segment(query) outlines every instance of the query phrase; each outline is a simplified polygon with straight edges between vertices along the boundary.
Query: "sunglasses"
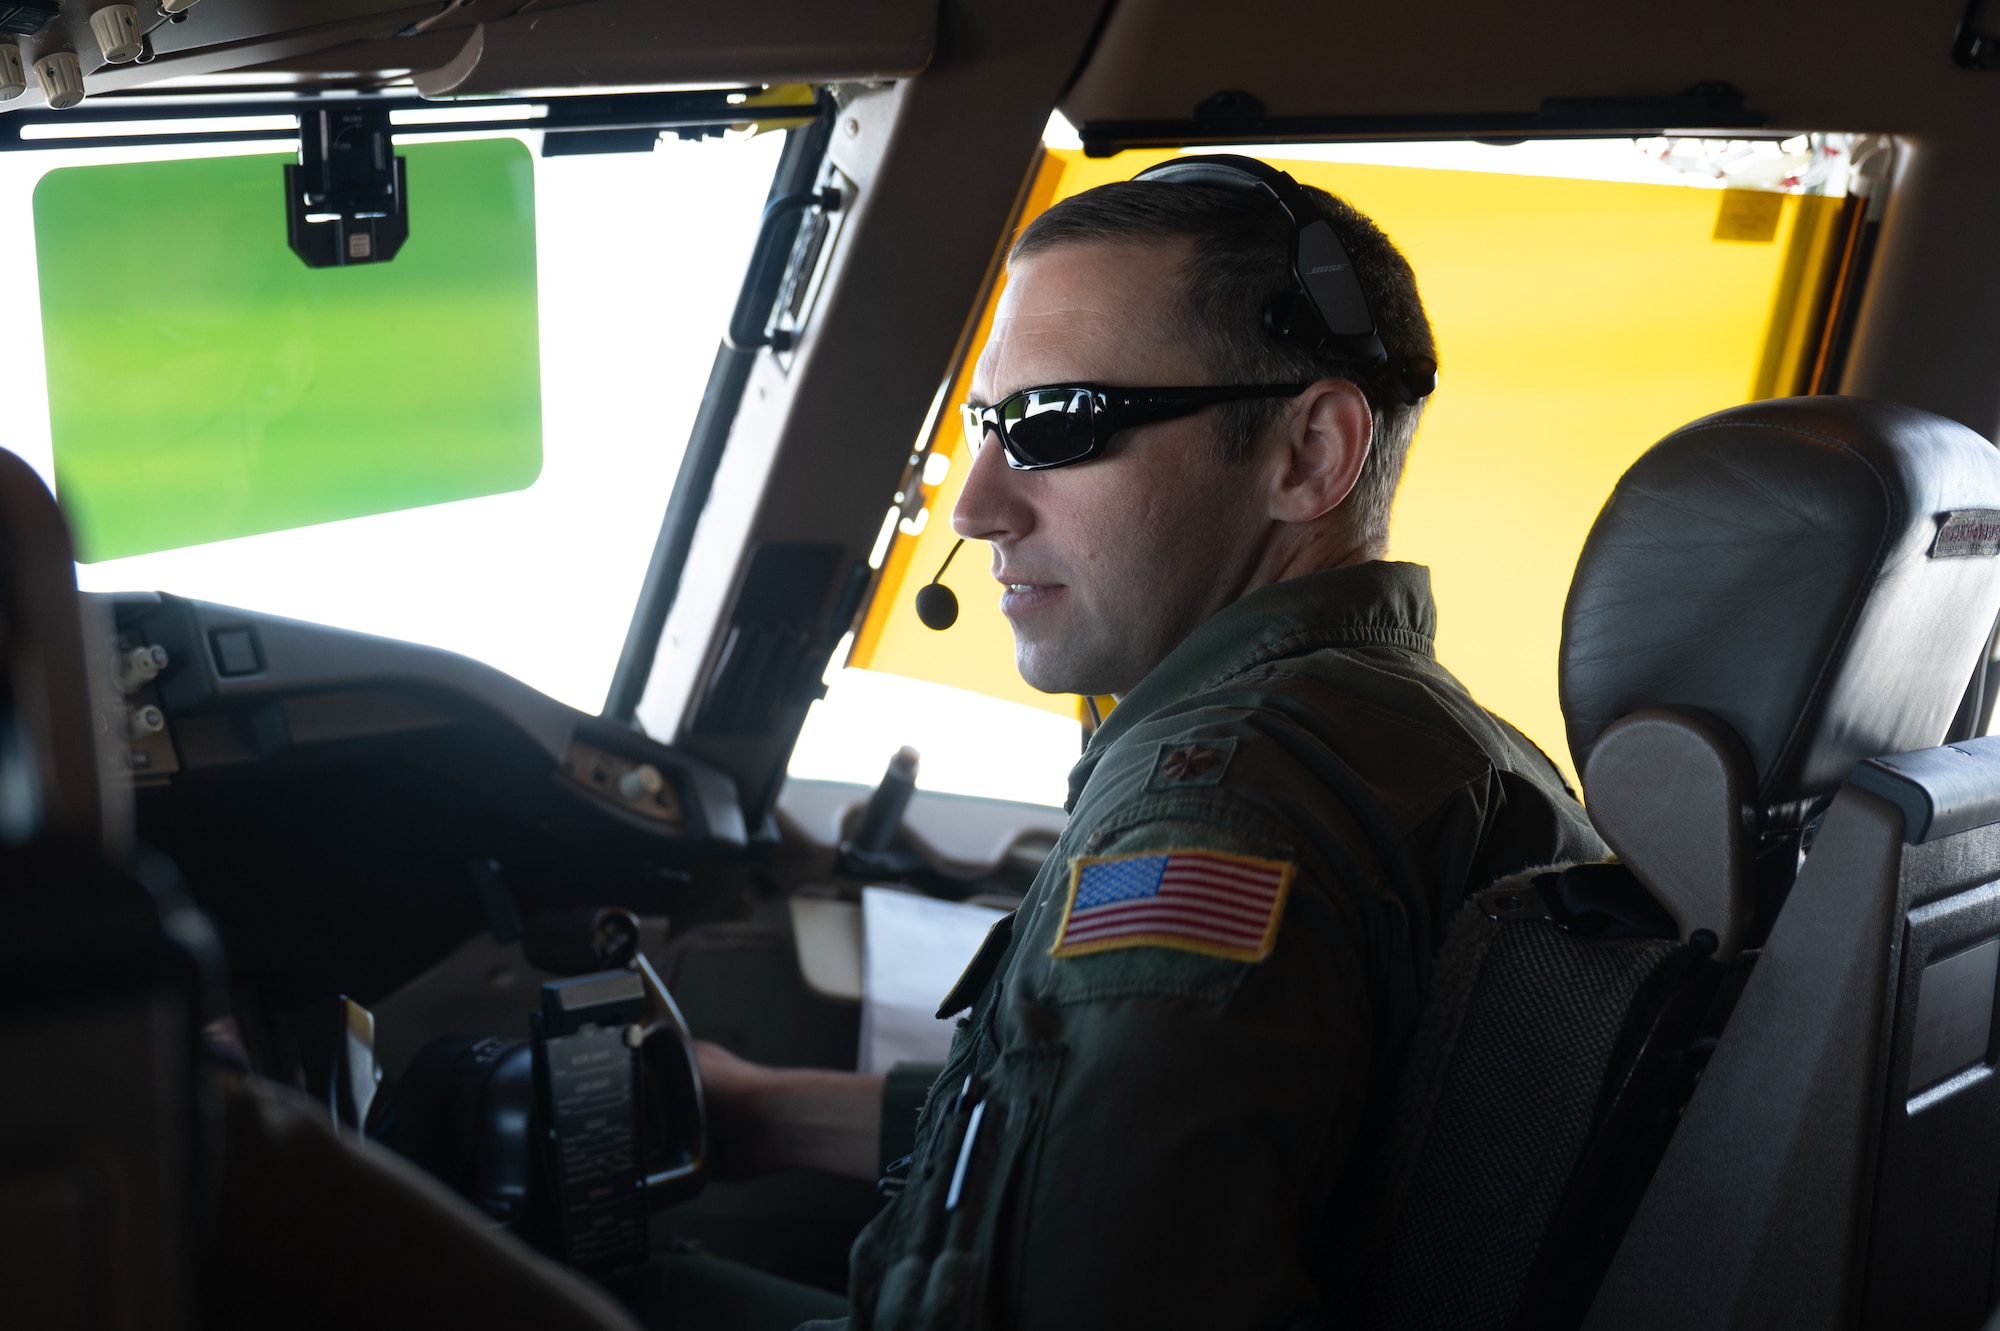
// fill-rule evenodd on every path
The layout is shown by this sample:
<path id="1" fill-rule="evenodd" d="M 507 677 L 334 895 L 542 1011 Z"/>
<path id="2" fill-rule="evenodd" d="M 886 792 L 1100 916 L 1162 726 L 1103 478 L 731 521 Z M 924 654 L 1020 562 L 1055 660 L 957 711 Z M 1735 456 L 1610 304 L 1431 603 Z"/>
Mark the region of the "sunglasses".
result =
<path id="1" fill-rule="evenodd" d="M 1115 435 L 1133 427 L 1189 416 L 1213 404 L 1245 400 L 1295 397 L 1311 384 L 1158 388 L 1118 388 L 1086 383 L 1041 386 L 1014 393 L 989 406 L 962 404 L 961 413 L 966 442 L 975 460 L 990 433 L 999 435 L 1009 467 L 1018 470 L 1041 470 L 1080 464 L 1102 455 Z"/>

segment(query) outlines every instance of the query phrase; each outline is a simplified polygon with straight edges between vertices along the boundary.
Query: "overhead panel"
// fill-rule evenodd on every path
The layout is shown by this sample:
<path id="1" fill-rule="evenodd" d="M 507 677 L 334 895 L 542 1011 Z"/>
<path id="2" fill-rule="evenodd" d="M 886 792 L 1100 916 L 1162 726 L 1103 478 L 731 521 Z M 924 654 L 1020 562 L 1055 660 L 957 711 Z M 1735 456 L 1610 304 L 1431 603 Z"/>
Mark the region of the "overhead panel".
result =
<path id="1" fill-rule="evenodd" d="M 130 90 L 167 79 L 218 75 L 372 38 L 387 39 L 437 10 L 436 2 L 412 5 L 405 0 L 208 0 L 170 15 L 153 3 L 136 6 L 144 44 L 137 59 L 107 62 L 88 20 L 94 4 L 65 0 L 53 21 L 19 40 L 28 63 L 58 52 L 72 52 L 80 65 L 85 100 L 100 94 Z M 0 115 L 47 106 L 39 80 L 32 79 L 24 95 L 0 104 Z"/>
<path id="2" fill-rule="evenodd" d="M 253 72 L 281 84 L 296 76 L 352 76 L 366 83 L 413 77 L 425 96 L 615 87 L 868 80 L 907 77 L 927 67 L 937 42 L 938 0 L 880 0 L 834 5 L 798 0 L 755 0 L 729 5 L 664 3 L 660 0 L 260 0 L 186 0 L 175 14 L 150 1 L 135 7 L 143 44 L 136 59 L 108 60 L 89 22 L 103 1 L 65 0 L 51 21 L 19 39 L 29 68 L 47 53 L 73 53 L 87 98 L 160 82 Z M 0 104 L 0 113 L 46 105 L 41 88 L 31 76 L 26 94 Z"/>
<path id="3" fill-rule="evenodd" d="M 1750 6 L 1726 0 L 1684 0 L 1607 6 L 1582 0 L 1524 0 L 1504 5 L 1304 5 L 1283 0 L 1248 0 L 1221 6 L 1201 0 L 1127 0 L 1114 8 L 1089 63 L 1066 95 L 1062 111 L 1081 128 L 1108 121 L 1181 122 L 1197 135 L 1233 119 L 1316 117 L 1438 118 L 1442 128 L 1406 130 L 1417 137 L 1457 137 L 1482 116 L 1532 116 L 1551 100 L 1669 99 L 1703 84 L 1728 84 L 1776 130 L 1816 128 L 1884 132 L 1954 131 L 2000 110 L 2000 82 L 1962 70 L 1952 58 L 1953 37 L 1967 11 L 1963 0 L 1913 0 L 1888 8 L 1873 0 L 1770 0 Z M 1740 121 L 1678 121 L 1628 129 L 1715 129 Z M 1379 127 L 1347 129 L 1350 139 L 1392 136 Z M 1296 137 L 1245 131 L 1237 143 Z"/>
<path id="4" fill-rule="evenodd" d="M 418 88 L 427 96 L 486 94 L 537 89 L 555 82 L 571 88 L 744 79 L 811 82 L 906 77 L 924 69 L 936 44 L 937 0 L 872 0 L 863 4 L 769 3 L 754 5 L 661 4 L 658 0 L 592 0 L 549 11 L 537 4 L 471 28 L 461 49 L 445 64 L 417 75 Z"/>

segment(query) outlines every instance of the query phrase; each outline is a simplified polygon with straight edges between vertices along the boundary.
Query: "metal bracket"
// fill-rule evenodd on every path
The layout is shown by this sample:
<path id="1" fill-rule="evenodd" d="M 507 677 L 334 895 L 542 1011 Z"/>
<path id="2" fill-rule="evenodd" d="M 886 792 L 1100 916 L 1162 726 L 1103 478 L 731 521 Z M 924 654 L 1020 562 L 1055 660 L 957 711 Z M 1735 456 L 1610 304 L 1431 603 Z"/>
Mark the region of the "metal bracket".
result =
<path id="1" fill-rule="evenodd" d="M 318 108 L 301 115 L 299 164 L 284 167 L 289 246 L 311 267 L 322 268 L 389 261 L 409 236 L 404 158 L 393 154 L 389 112 L 378 105 L 338 109 Z"/>

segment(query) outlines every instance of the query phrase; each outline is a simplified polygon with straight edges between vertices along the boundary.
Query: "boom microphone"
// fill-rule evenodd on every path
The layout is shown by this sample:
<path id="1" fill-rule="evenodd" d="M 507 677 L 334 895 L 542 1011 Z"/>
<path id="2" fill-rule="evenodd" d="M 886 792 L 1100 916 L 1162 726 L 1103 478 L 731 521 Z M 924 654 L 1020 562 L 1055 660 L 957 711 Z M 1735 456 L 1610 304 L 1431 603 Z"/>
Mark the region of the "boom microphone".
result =
<path id="1" fill-rule="evenodd" d="M 961 537 L 954 545 L 930 583 L 920 588 L 915 597 L 915 608 L 920 621 L 927 627 L 935 631 L 942 631 L 954 626 L 959 612 L 958 602 L 954 593 L 939 581 L 964 542 Z"/>

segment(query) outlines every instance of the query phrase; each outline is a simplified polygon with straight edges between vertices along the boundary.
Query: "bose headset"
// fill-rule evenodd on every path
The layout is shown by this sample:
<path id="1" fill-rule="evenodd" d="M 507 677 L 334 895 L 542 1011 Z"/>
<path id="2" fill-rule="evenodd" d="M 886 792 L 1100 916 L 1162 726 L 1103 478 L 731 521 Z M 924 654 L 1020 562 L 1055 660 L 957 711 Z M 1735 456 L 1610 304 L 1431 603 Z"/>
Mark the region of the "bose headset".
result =
<path id="1" fill-rule="evenodd" d="M 1294 290 L 1273 300 L 1263 313 L 1267 332 L 1301 347 L 1328 364 L 1367 370 L 1389 365 L 1390 359 L 1380 340 L 1372 310 L 1350 258 L 1330 223 L 1318 216 L 1301 186 L 1287 173 L 1252 157 L 1220 154 L 1178 158 L 1146 169 L 1132 179 L 1262 192 L 1283 211 L 1290 226 L 1289 264 Z M 1437 366 L 1429 357 L 1404 357 L 1394 365 L 1391 385 L 1402 405 L 1413 405 L 1436 390 Z"/>
<path id="2" fill-rule="evenodd" d="M 1133 182 L 1161 182 L 1263 193 L 1283 212 L 1290 226 L 1289 261 L 1293 290 L 1275 297 L 1263 312 L 1266 331 L 1305 350 L 1328 365 L 1363 370 L 1390 369 L 1389 386 L 1402 405 L 1414 405 L 1435 391 L 1438 367 L 1433 359 L 1417 355 L 1392 361 L 1380 339 L 1373 312 L 1350 257 L 1329 222 L 1319 217 L 1300 185 L 1289 174 L 1256 159 L 1239 155 L 1215 154 L 1174 159 L 1146 169 L 1133 178 Z M 919 619 L 928 627 L 939 631 L 953 626 L 959 613 L 955 595 L 939 581 L 963 541 L 956 542 L 930 583 L 919 589 L 916 597 Z"/>

